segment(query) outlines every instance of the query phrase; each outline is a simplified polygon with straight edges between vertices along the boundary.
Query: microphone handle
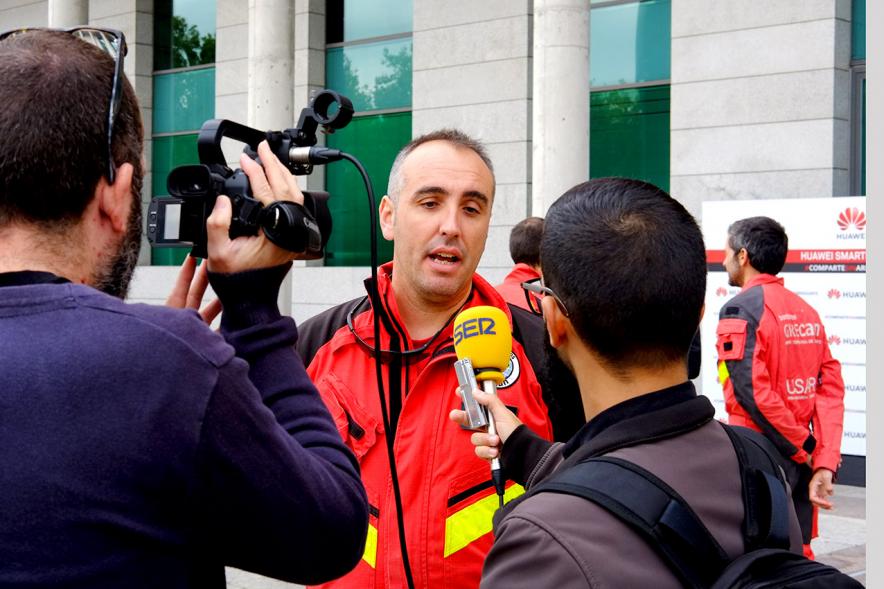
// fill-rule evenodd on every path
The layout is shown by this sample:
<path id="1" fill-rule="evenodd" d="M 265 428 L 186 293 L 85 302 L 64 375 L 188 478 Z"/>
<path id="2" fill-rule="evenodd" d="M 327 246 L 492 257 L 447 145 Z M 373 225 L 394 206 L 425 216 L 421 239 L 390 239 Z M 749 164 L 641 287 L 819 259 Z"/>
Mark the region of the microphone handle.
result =
<path id="1" fill-rule="evenodd" d="M 505 484 L 499 458 L 494 458 L 491 462 L 491 474 L 494 487 L 499 497 L 501 508 L 503 505 L 503 500 L 505 489 Z M 495 381 L 489 379 L 483 381 L 483 388 L 485 393 L 491 395 L 496 395 L 497 386 Z M 497 435 L 496 424 L 493 416 L 489 410 L 488 421 L 488 433 L 492 435 Z"/>
<path id="2" fill-rule="evenodd" d="M 483 388 L 485 393 L 491 395 L 496 395 L 496 384 L 494 380 L 483 380 Z M 492 435 L 497 435 L 496 428 L 496 422 L 490 414 L 488 417 L 488 425 L 487 432 Z M 492 470 L 500 470 L 500 463 L 499 458 L 494 458 L 491 463 Z"/>

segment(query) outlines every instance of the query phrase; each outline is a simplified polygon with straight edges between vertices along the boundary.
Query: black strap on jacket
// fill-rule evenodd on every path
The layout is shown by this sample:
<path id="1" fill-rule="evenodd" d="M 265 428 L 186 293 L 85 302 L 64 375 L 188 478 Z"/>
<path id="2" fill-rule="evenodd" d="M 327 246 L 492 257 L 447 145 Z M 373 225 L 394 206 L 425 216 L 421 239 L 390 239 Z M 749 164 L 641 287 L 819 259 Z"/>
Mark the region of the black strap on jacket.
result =
<path id="1" fill-rule="evenodd" d="M 710 586 L 730 562 L 729 557 L 685 500 L 672 488 L 649 471 L 628 461 L 612 457 L 590 457 L 556 474 L 531 492 L 551 492 L 580 496 L 597 504 L 625 523 L 648 543 L 672 569 L 686 587 L 699 588 Z M 742 429 L 724 426 L 737 454 L 743 486 L 744 519 L 743 534 L 746 551 L 762 548 L 789 548 L 788 498 L 779 468 L 752 433 L 747 435 Z"/>

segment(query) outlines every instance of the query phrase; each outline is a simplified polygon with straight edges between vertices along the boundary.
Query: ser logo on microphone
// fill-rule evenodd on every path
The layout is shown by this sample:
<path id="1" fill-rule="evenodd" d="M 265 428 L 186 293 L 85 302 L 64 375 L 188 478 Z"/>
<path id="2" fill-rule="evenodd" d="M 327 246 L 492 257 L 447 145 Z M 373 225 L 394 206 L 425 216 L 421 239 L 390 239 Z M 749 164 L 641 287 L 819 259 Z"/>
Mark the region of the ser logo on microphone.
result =
<path id="1" fill-rule="evenodd" d="M 453 335 L 455 346 L 459 345 L 462 340 L 481 335 L 496 335 L 495 328 L 495 323 L 494 319 L 485 317 L 481 317 L 467 320 L 455 326 Z"/>

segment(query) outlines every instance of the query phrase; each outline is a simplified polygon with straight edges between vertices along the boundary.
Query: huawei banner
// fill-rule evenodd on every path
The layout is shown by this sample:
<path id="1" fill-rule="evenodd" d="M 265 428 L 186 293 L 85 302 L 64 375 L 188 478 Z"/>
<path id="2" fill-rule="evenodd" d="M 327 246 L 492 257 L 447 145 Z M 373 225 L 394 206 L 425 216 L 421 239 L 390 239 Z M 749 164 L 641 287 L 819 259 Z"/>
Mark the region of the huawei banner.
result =
<path id="1" fill-rule="evenodd" d="M 701 326 L 702 346 L 702 392 L 713 400 L 718 418 L 726 419 L 721 385 L 718 381 L 716 347 L 716 326 L 721 306 L 740 291 L 728 285 L 728 277 L 722 266 L 728 226 L 736 220 L 752 216 L 769 216 L 784 225 L 789 238 L 789 252 L 782 273 L 786 287 L 803 298 L 820 313 L 832 355 L 842 363 L 842 374 L 845 384 L 845 410 L 842 454 L 866 456 L 866 279 L 866 202 L 864 197 L 704 202 L 702 212 L 702 224 L 707 251 L 708 277 L 705 316 Z"/>

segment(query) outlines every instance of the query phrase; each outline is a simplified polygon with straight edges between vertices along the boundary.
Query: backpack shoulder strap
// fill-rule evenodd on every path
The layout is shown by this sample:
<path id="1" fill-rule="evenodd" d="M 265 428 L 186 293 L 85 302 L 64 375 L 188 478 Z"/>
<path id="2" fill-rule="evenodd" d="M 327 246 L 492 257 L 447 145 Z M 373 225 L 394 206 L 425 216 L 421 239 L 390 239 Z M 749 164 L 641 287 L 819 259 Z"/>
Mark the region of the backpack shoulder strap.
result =
<path id="1" fill-rule="evenodd" d="M 633 463 L 613 457 L 589 458 L 558 473 L 548 481 L 540 485 L 532 492 L 552 492 L 579 496 L 595 503 L 622 521 L 642 537 L 668 564 L 686 587 L 696 588 L 709 587 L 729 562 L 727 555 L 696 514 L 677 492 L 653 474 Z"/>
<path id="2" fill-rule="evenodd" d="M 768 448 L 769 442 L 758 433 L 743 427 L 728 426 L 721 424 L 731 441 L 737 456 L 740 469 L 744 510 L 743 533 L 746 552 L 763 548 L 775 548 L 786 549 L 790 548 L 789 527 L 789 499 L 786 493 L 786 486 L 781 468 L 771 453 L 772 449 Z"/>

